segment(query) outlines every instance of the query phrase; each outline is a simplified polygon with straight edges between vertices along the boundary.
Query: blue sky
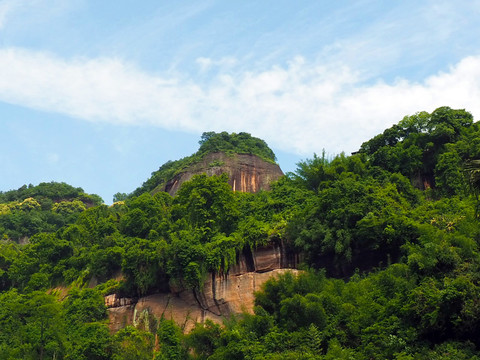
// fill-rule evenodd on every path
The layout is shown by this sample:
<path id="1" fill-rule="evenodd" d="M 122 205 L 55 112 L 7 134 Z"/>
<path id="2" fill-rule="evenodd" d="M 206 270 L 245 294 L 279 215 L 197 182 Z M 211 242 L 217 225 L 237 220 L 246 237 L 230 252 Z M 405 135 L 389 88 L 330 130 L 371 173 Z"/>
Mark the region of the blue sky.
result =
<path id="1" fill-rule="evenodd" d="M 477 121 L 480 116 L 480 1 L 268 1 L 246 1 L 20 0 L 0 0 L 0 132 L 2 141 L 0 191 L 45 181 L 63 181 L 100 195 L 109 204 L 115 192 L 131 192 L 165 162 L 186 156 L 196 151 L 201 133 L 205 131 L 248 132 L 267 141 L 275 152 L 283 171 L 293 171 L 297 162 L 325 149 L 328 154 L 356 151 L 362 143 L 408 115 L 445 105 L 470 111 Z"/>

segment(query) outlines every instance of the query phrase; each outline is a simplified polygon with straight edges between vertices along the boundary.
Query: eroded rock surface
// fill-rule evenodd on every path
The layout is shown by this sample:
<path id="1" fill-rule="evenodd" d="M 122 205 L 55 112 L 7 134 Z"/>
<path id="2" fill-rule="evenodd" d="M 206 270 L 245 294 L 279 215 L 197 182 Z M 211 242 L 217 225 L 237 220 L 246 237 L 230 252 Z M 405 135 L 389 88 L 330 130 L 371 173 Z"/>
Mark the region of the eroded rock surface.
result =
<path id="1" fill-rule="evenodd" d="M 271 182 L 277 180 L 284 174 L 278 165 L 273 163 L 268 162 L 255 155 L 245 154 L 234 154 L 230 156 L 224 153 L 219 152 L 208 154 L 199 162 L 191 166 L 180 173 L 166 183 L 158 187 L 155 191 L 165 191 L 174 196 L 182 184 L 196 175 L 205 173 L 207 176 L 227 174 L 229 178 L 229 183 L 234 191 L 247 192 L 255 193 L 261 190 L 269 190 Z"/>
<path id="2" fill-rule="evenodd" d="M 294 267 L 297 260 L 293 257 L 287 257 L 281 245 L 272 245 L 260 248 L 253 252 L 245 252 L 239 255 L 237 265 L 230 269 L 229 273 L 225 275 L 210 274 L 201 290 L 178 290 L 167 293 L 155 294 L 137 299 L 120 299 L 112 295 L 106 297 L 111 331 L 116 331 L 130 324 L 140 325 L 151 317 L 173 319 L 185 332 L 189 332 L 197 322 L 203 323 L 208 319 L 220 324 L 223 318 L 233 313 L 253 313 L 254 301 L 254 293 L 260 290 L 262 285 L 270 278 L 288 272 L 296 273 L 299 271 L 288 267 Z"/>
<path id="3" fill-rule="evenodd" d="M 273 276 L 277 276 L 289 271 L 295 273 L 299 270 L 291 269 L 277 269 L 262 273 L 250 272 L 243 275 L 215 277 L 205 283 L 203 292 L 185 290 L 177 294 L 171 293 L 163 293 L 155 294 L 141 298 L 134 304 L 108 308 L 110 330 L 114 332 L 130 324 L 138 325 L 151 314 L 158 319 L 163 318 L 172 319 L 186 332 L 191 331 L 197 322 L 203 323 L 208 319 L 216 323 L 221 323 L 223 318 L 233 313 L 253 313 L 255 291 L 259 291 L 264 283 Z"/>

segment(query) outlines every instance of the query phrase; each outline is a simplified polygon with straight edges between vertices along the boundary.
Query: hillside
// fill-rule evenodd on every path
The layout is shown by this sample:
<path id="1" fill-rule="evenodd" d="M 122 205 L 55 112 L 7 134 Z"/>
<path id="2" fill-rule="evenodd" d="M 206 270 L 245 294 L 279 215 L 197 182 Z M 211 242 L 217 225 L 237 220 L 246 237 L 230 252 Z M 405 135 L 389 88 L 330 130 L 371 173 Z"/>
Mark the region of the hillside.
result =
<path id="1" fill-rule="evenodd" d="M 131 194 L 137 196 L 145 192 L 152 192 L 165 191 L 174 196 L 183 182 L 189 180 L 195 175 L 206 173 L 210 175 L 220 175 L 224 173 L 228 173 L 230 184 L 234 190 L 253 192 L 269 189 L 269 184 L 283 175 L 281 169 L 275 162 L 276 158 L 274 153 L 263 140 L 253 137 L 247 133 L 230 134 L 226 132 L 219 133 L 211 132 L 204 132 L 201 138 L 199 150 L 193 155 L 174 161 L 170 161 L 161 166 L 158 171 L 153 172 L 151 177 Z"/>
<path id="2" fill-rule="evenodd" d="M 21 239 L 24 241 L 34 234 L 42 232 L 53 232 L 68 224 L 75 222 L 79 214 L 88 208 L 102 204 L 103 200 L 98 195 L 86 194 L 82 188 L 76 188 L 67 184 L 51 182 L 52 183 L 41 183 L 36 186 L 31 185 L 27 186 L 25 185 L 16 190 L 12 190 L 4 192 L 0 192 L 0 234 L 5 239 L 9 239 L 17 241 Z"/>
<path id="3" fill-rule="evenodd" d="M 480 359 L 480 251 L 479 200 L 480 126 L 467 111 L 442 107 L 431 113 L 422 112 L 410 116 L 366 142 L 351 156 L 341 154 L 332 159 L 316 155 L 299 163 L 296 172 L 279 178 L 268 191 L 250 192 L 233 191 L 228 174 L 195 175 L 181 184 L 173 197 L 159 189 L 194 164 L 201 167 L 218 160 L 211 157 L 223 152 L 228 159 L 230 139 L 217 145 L 217 139 L 234 138 L 238 135 L 206 133 L 196 159 L 167 163 L 128 198 L 115 204 L 86 207 L 52 228 L 33 230 L 28 244 L 20 245 L 9 235 L 15 222 L 2 222 L 4 238 L 0 245 L 0 358 L 115 359 Z M 34 200 L 1 194 L 2 207 L 20 208 L 28 215 Z M 233 152 L 264 158 L 264 145 Z M 274 158 L 271 154 L 265 159 L 271 164 Z M 241 132 L 243 139 L 254 139 Z"/>

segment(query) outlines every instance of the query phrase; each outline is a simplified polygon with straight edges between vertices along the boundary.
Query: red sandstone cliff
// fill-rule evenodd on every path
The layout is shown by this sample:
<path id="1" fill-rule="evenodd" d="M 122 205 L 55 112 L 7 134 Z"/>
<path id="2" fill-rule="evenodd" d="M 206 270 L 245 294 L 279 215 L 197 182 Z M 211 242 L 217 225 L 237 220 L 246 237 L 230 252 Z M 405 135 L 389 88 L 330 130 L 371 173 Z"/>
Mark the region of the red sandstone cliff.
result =
<path id="1" fill-rule="evenodd" d="M 296 257 L 286 253 L 281 245 L 271 245 L 257 249 L 254 253 L 247 251 L 240 254 L 236 265 L 229 270 L 228 274 L 220 276 L 212 273 L 205 282 L 202 290 L 173 290 L 169 293 L 159 293 L 144 297 L 137 300 L 116 297 L 116 295 L 107 296 L 105 300 L 108 310 L 111 331 L 116 331 L 131 324 L 148 328 L 151 317 L 172 319 L 187 333 L 194 327 L 196 322 L 204 322 L 208 319 L 220 324 L 223 318 L 233 313 L 253 312 L 254 300 L 254 292 L 260 290 L 262 285 L 270 278 L 289 271 L 297 273 L 297 270 L 291 269 L 298 263 Z"/>
<path id="2" fill-rule="evenodd" d="M 203 322 L 208 319 L 220 324 L 223 318 L 233 313 L 253 312 L 254 300 L 254 292 L 259 291 L 264 283 L 272 277 L 292 270 L 298 262 L 294 255 L 288 255 L 281 243 L 258 248 L 254 252 L 246 249 L 238 255 L 237 264 L 229 269 L 228 274 L 220 276 L 212 272 L 206 280 L 201 290 L 172 289 L 170 293 L 159 293 L 137 299 L 118 298 L 115 294 L 105 298 L 108 309 L 111 330 L 116 331 L 131 324 L 148 328 L 152 317 L 172 319 L 187 332 L 191 330 L 196 322 Z M 160 184 L 153 192 L 165 191 L 174 196 L 182 184 L 190 179 L 195 175 L 204 173 L 208 176 L 226 174 L 229 178 L 229 183 L 234 191 L 249 192 L 255 193 L 261 190 L 269 190 L 271 182 L 279 179 L 284 174 L 278 165 L 264 160 L 256 155 L 244 154 L 234 154 L 230 155 L 220 152 L 207 154 L 198 162 L 184 169 L 164 184 Z"/>
<path id="3" fill-rule="evenodd" d="M 229 175 L 229 183 L 234 191 L 249 192 L 255 193 L 261 190 L 269 190 L 271 182 L 277 180 L 284 174 L 278 165 L 273 163 L 268 162 L 255 155 L 247 154 L 236 154 L 228 155 L 221 152 L 211 153 L 204 156 L 201 161 L 185 169 L 167 182 L 156 188 L 154 192 L 165 191 L 174 196 L 182 184 L 196 175 L 205 173 L 207 176 L 218 175 L 225 173 Z"/>

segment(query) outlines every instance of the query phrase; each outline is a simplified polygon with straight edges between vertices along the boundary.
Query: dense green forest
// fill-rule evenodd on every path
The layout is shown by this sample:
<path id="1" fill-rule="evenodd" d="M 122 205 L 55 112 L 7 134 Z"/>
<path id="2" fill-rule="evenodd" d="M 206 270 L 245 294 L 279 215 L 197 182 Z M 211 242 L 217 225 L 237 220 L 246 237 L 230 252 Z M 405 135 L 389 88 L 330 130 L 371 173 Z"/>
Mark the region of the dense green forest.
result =
<path id="1" fill-rule="evenodd" d="M 62 183 L 39 184 L 0 194 L 0 326 L 0 359 L 426 359 L 480 359 L 480 199 L 480 126 L 467 111 L 442 107 L 431 113 L 421 112 L 408 117 L 363 144 L 357 153 L 328 158 L 323 154 L 300 162 L 297 169 L 272 185 L 271 191 L 252 194 L 231 191 L 226 175 L 209 177 L 200 174 L 182 185 L 175 198 L 163 192 L 151 194 L 173 164 L 167 163 L 136 191 L 110 206 L 100 204 L 99 198 Z M 200 289 L 209 272 L 226 273 L 244 248 L 252 249 L 273 242 L 282 242 L 291 252 L 301 254 L 300 276 L 289 274 L 270 280 L 256 296 L 255 315 L 242 314 L 225 320 L 223 326 L 207 321 L 186 334 L 170 319 L 157 319 L 149 328 L 129 326 L 110 335 L 103 296 L 114 293 L 131 298 L 168 290 L 171 285 Z M 196 157 L 212 151 L 254 153 L 272 162 L 276 158 L 266 144 L 246 134 L 204 133 Z M 170 175 L 185 166 L 184 162 L 170 171 Z M 93 278 L 98 286 L 87 286 Z"/>

